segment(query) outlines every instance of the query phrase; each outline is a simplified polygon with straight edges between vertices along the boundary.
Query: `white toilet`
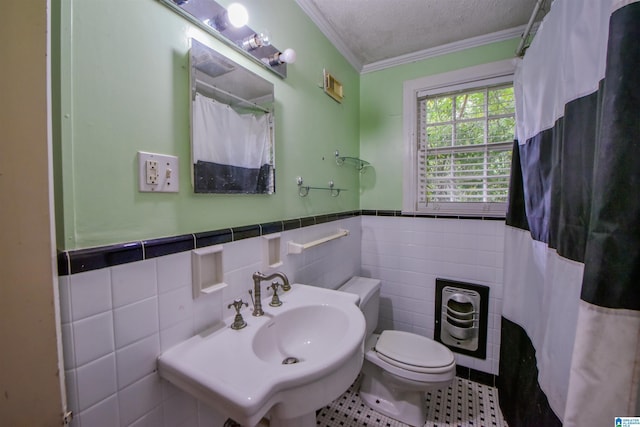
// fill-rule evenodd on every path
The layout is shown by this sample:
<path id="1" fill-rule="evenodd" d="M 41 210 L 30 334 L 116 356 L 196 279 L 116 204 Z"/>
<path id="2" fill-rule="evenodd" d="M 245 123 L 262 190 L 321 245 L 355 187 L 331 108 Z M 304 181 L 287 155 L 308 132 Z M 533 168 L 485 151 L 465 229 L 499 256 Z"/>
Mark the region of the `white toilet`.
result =
<path id="1" fill-rule="evenodd" d="M 425 392 L 429 390 L 448 387 L 455 375 L 456 367 L 453 353 L 445 346 L 431 339 L 412 333 L 388 330 L 378 334 L 373 333 L 377 326 L 379 306 L 380 280 L 354 276 L 338 289 L 342 291 L 360 295 L 360 307 L 364 314 L 366 322 L 364 357 L 359 395 L 368 406 L 378 412 L 409 425 L 423 427 L 426 421 L 426 411 Z"/>

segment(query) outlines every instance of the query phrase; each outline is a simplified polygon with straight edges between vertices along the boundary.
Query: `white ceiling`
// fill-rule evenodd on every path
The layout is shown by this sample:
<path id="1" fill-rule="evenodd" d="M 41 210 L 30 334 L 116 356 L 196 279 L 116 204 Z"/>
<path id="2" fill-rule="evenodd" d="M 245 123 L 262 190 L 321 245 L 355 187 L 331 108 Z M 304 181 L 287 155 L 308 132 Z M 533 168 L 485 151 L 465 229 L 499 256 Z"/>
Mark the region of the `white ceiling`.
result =
<path id="1" fill-rule="evenodd" d="M 295 0 L 302 9 L 354 67 L 357 71 L 364 72 L 421 59 L 445 50 L 450 51 L 519 36 L 523 33 L 538 0 Z M 544 7 L 537 19 L 541 19 L 545 12 Z"/>

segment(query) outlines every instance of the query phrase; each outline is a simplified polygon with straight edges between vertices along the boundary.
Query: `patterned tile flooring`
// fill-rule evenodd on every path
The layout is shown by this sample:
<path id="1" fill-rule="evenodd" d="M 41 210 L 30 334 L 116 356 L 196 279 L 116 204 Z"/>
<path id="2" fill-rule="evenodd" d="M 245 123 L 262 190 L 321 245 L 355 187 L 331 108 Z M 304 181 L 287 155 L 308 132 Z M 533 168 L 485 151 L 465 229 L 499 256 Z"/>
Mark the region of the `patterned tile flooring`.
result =
<path id="1" fill-rule="evenodd" d="M 427 421 L 423 427 L 451 426 L 466 427 L 508 427 L 504 420 L 498 404 L 498 392 L 496 388 L 484 385 L 457 377 L 448 389 L 426 393 Z M 368 426 L 403 427 L 407 425 L 382 415 L 372 410 L 363 403 L 357 392 L 358 380 L 353 384 L 343 395 L 317 413 L 317 425 L 321 427 L 353 427 Z"/>

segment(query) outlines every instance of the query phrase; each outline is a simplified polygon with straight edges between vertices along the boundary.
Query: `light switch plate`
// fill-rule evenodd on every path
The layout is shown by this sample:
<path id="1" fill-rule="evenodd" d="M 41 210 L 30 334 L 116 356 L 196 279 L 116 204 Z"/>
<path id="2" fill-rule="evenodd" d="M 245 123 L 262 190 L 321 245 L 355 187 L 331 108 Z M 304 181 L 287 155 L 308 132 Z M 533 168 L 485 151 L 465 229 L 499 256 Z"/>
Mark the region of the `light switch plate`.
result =
<path id="1" fill-rule="evenodd" d="M 139 180 L 139 192 L 179 192 L 179 178 L 178 157 L 174 156 L 138 151 L 138 158 Z"/>

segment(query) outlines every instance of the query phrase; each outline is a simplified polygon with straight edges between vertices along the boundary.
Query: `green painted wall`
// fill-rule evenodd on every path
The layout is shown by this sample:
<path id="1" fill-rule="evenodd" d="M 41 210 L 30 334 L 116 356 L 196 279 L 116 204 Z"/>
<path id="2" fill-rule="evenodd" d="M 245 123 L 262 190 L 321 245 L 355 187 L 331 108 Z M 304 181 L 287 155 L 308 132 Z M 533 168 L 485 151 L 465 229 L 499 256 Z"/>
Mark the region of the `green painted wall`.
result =
<path id="1" fill-rule="evenodd" d="M 402 121 L 402 89 L 403 81 L 512 57 L 518 40 L 514 39 L 361 75 L 343 58 L 292 0 L 244 0 L 250 14 L 250 26 L 257 30 L 269 29 L 276 47 L 297 49 L 298 61 L 288 69 L 288 78 L 283 80 L 224 45 L 156 0 L 64 0 L 54 5 L 53 120 L 57 230 L 58 248 L 67 250 L 237 226 L 303 216 L 357 209 L 401 209 L 403 148 Z M 276 194 L 269 196 L 233 195 L 194 195 L 190 182 L 188 48 L 192 36 L 274 83 L 276 96 Z M 136 152 L 140 150 L 175 155 L 180 158 L 180 192 L 176 194 L 138 193 Z M 345 86 L 345 100 L 339 105 L 320 90 L 323 68 L 330 70 Z M 296 176 L 303 176 L 306 184 L 324 187 L 330 179 L 348 190 L 335 199 L 323 191 L 313 191 L 306 199 L 297 196 Z M 338 148 L 342 155 L 359 156 L 374 166 L 361 175 L 351 166 L 336 166 L 333 153 Z"/>
<path id="2" fill-rule="evenodd" d="M 519 39 L 514 39 L 444 55 L 413 63 L 364 74 L 360 77 L 360 152 L 361 158 L 373 164 L 374 168 L 367 171 L 361 178 L 361 186 L 360 209 L 379 209 L 402 210 L 402 178 L 404 146 L 402 109 L 404 81 L 442 73 L 485 63 L 512 58 L 516 49 Z"/>
<path id="3" fill-rule="evenodd" d="M 359 155 L 359 76 L 292 0 L 244 0 L 250 14 L 250 26 L 257 30 L 269 29 L 275 46 L 281 49 L 292 47 L 298 52 L 298 61 L 288 68 L 288 78 L 283 80 L 234 51 L 190 23 L 157 0 L 62 0 L 54 5 L 54 88 L 54 144 L 56 166 L 57 232 L 58 248 L 67 250 L 151 238 L 181 234 L 359 208 L 359 174 L 353 168 L 335 165 L 333 154 L 337 148 L 345 155 Z M 269 196 L 247 195 L 196 195 L 191 188 L 189 130 L 188 50 L 190 36 L 194 37 L 274 83 L 276 98 L 276 194 Z M 179 156 L 180 190 L 178 194 L 138 193 L 136 152 L 140 150 Z M 345 86 L 345 101 L 339 105 L 320 90 L 323 68 L 328 68 Z M 296 177 L 301 175 L 308 185 L 325 186 L 329 180 L 349 190 L 334 198 L 324 191 L 313 191 L 304 199 L 297 195 Z"/>

